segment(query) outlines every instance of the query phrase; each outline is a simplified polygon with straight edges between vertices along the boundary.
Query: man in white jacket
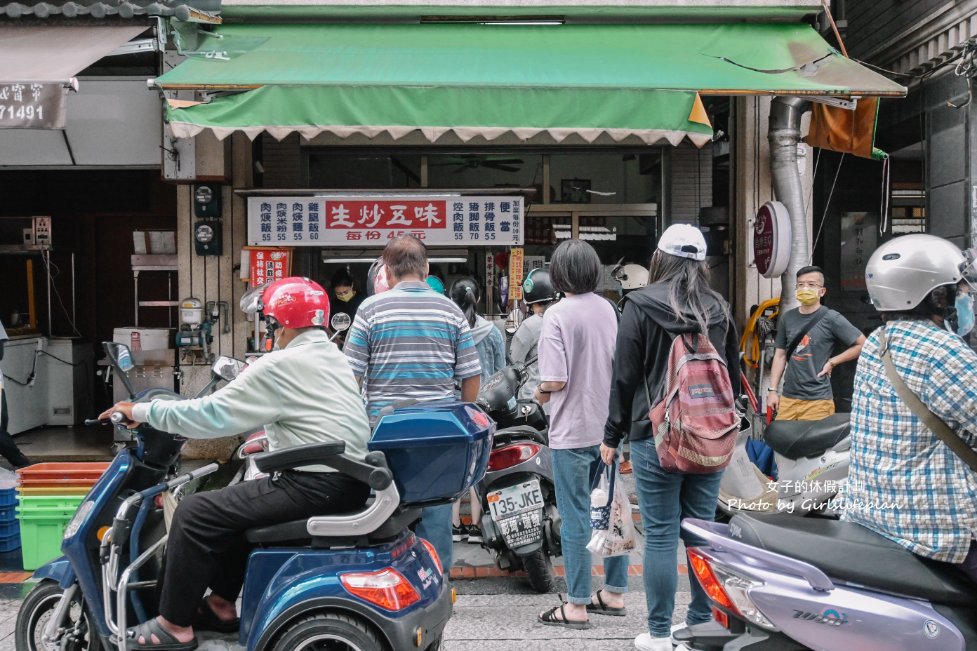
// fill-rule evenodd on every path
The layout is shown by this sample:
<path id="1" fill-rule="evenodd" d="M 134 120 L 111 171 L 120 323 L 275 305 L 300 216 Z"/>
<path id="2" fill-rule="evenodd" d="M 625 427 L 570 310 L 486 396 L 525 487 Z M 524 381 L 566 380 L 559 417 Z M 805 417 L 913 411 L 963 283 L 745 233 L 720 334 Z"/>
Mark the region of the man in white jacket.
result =
<path id="1" fill-rule="evenodd" d="M 260 358 L 233 381 L 209 397 L 179 401 L 154 400 L 148 403 L 120 402 L 102 414 L 102 419 L 121 411 L 132 424 L 145 422 L 157 429 L 195 438 L 221 437 L 264 426 L 272 451 L 309 444 L 344 442 L 348 456 L 361 460 L 366 455 L 370 429 L 357 384 L 344 355 L 330 342 L 323 328 L 329 319 L 329 299 L 321 286 L 304 278 L 286 278 L 270 285 L 261 294 L 260 308 L 266 320 L 277 325 L 274 351 Z M 235 604 L 243 582 L 248 549 L 241 534 L 245 530 L 313 516 L 352 510 L 363 506 L 371 491 L 367 485 L 322 466 L 309 466 L 185 498 L 177 508 L 171 528 L 158 617 L 127 631 L 129 649 L 150 649 L 162 646 L 169 651 L 195 649 L 194 628 L 231 632 L 239 627 Z M 201 602 L 208 587 L 212 593 Z"/>

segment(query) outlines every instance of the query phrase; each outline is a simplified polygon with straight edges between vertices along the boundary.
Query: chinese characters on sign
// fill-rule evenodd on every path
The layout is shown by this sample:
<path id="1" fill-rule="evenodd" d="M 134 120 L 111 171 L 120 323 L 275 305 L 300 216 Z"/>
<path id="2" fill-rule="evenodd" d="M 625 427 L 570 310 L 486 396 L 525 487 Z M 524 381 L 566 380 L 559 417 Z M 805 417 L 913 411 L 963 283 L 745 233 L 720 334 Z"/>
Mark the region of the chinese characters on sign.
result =
<path id="1" fill-rule="evenodd" d="M 429 245 L 467 245 L 478 244 L 506 246 L 522 244 L 523 240 L 524 203 L 521 197 L 480 197 L 472 196 L 444 197 L 339 196 L 335 197 L 252 197 L 248 199 L 248 240 L 254 245 L 293 246 L 329 246 L 382 247 L 391 238 L 405 234 L 414 235 Z"/>
<path id="2" fill-rule="evenodd" d="M 522 288 L 524 267 L 524 251 L 521 247 L 511 249 L 509 260 L 509 296 L 510 300 L 520 300 L 524 297 Z"/>
<path id="3" fill-rule="evenodd" d="M 256 287 L 268 282 L 287 277 L 290 272 L 290 250 L 274 248 L 250 248 L 250 272 L 249 281 L 251 287 Z"/>
<path id="4" fill-rule="evenodd" d="M 0 82 L 0 128 L 61 129 L 65 128 L 65 115 L 66 91 L 61 83 Z"/>

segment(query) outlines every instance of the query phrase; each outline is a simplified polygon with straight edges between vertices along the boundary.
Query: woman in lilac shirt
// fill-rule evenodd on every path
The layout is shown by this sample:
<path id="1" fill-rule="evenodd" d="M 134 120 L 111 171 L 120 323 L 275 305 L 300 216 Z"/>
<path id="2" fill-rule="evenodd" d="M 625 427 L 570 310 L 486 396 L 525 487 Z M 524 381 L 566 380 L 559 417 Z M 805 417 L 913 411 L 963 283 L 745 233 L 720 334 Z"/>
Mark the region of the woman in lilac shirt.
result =
<path id="1" fill-rule="evenodd" d="M 590 629 L 589 614 L 625 615 L 623 596 L 627 589 L 628 556 L 618 556 L 604 559 L 605 579 L 604 588 L 591 595 L 591 555 L 587 548 L 591 533 L 589 520 L 591 479 L 604 468 L 599 449 L 607 416 L 617 327 L 617 316 L 612 303 L 594 293 L 602 272 L 599 256 L 588 243 L 576 239 L 563 242 L 553 254 L 549 271 L 554 288 L 566 297 L 545 312 L 538 349 L 541 382 L 534 396 L 542 403 L 551 402 L 549 442 L 552 450 L 557 504 L 562 520 L 561 537 L 569 601 L 540 614 L 538 619 L 542 624 L 577 629 Z"/>

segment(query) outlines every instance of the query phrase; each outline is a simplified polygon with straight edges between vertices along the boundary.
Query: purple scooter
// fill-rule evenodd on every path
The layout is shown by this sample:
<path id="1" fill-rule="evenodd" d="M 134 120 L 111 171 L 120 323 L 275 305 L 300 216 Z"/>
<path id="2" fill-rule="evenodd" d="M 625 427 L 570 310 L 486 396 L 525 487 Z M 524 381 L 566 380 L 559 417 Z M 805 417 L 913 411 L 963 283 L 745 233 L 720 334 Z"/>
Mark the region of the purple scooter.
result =
<path id="1" fill-rule="evenodd" d="M 673 640 L 681 650 L 708 651 L 977 651 L 977 586 L 952 566 L 923 559 L 895 543 L 853 523 L 814 518 L 805 519 L 783 514 L 756 516 L 737 513 L 727 525 L 689 518 L 682 522 L 683 529 L 705 540 L 703 546 L 689 549 L 689 567 L 713 602 L 714 621 L 679 631 Z"/>

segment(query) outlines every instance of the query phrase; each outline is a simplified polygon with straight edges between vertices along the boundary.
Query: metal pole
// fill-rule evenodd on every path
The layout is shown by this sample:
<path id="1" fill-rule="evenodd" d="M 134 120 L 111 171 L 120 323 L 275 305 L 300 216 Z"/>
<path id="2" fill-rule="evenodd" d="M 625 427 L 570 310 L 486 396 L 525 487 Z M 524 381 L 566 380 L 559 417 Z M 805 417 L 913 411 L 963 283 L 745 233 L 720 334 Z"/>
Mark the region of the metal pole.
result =
<path id="1" fill-rule="evenodd" d="M 135 302 L 134 311 L 134 326 L 138 328 L 139 312 L 139 296 L 138 283 L 139 271 L 135 270 L 133 271 L 134 283 L 134 304 Z"/>
<path id="2" fill-rule="evenodd" d="M 52 297 L 51 299 L 52 281 L 50 267 L 50 249 L 42 254 L 45 264 L 47 279 L 47 294 L 48 328 L 48 336 L 53 337 L 52 314 Z"/>
<path id="3" fill-rule="evenodd" d="M 72 324 L 73 330 L 77 330 L 76 325 L 76 280 L 75 257 L 75 252 L 71 251 L 71 266 L 72 312 Z"/>

